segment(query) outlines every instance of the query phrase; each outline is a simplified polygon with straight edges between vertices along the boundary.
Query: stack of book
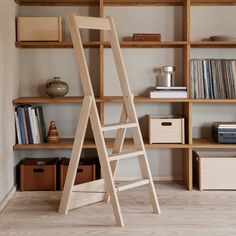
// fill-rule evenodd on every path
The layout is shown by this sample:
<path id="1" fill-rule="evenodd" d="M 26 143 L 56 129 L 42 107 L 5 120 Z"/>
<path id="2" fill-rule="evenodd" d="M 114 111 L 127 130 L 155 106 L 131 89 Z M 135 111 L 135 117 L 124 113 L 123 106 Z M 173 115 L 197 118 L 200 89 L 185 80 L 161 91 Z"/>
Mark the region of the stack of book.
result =
<path id="1" fill-rule="evenodd" d="M 20 105 L 16 107 L 15 112 L 16 134 L 17 132 L 17 143 L 20 144 L 40 144 L 46 142 L 46 133 L 44 119 L 43 111 L 41 106 L 24 105 Z"/>
<path id="2" fill-rule="evenodd" d="M 217 141 L 215 142 L 222 143 L 236 143 L 236 122 L 214 122 L 212 125 L 212 132 L 213 138 Z"/>
<path id="3" fill-rule="evenodd" d="M 187 88 L 185 87 L 163 87 L 157 86 L 154 91 L 150 91 L 150 98 L 187 98 Z"/>
<path id="4" fill-rule="evenodd" d="M 190 82 L 191 86 L 190 97 L 193 98 L 217 98 L 222 99 L 231 98 L 236 98 L 236 60 L 216 59 L 203 59 L 205 60 L 197 59 L 192 59 L 190 62 Z"/>

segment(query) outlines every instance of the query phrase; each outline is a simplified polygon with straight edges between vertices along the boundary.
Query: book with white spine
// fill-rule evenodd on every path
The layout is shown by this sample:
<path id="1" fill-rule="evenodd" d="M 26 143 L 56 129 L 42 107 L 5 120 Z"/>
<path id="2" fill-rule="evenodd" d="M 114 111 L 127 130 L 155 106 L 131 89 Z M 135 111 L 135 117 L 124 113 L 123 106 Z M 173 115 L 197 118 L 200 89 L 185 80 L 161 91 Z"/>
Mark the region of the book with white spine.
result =
<path id="1" fill-rule="evenodd" d="M 40 144 L 40 136 L 39 129 L 38 120 L 36 114 L 35 108 L 33 106 L 32 108 L 32 116 L 34 129 L 35 135 L 35 144 Z"/>

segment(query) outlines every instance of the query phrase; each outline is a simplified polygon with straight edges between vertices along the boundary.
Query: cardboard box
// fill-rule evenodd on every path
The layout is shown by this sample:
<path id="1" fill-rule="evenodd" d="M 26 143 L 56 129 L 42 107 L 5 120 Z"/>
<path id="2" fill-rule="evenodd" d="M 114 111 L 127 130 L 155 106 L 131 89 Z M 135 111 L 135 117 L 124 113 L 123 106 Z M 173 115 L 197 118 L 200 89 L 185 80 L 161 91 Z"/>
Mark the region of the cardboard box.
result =
<path id="1" fill-rule="evenodd" d="M 57 166 L 58 158 L 25 158 L 20 164 L 20 191 L 32 191 L 47 190 L 56 191 L 56 178 Z"/>
<path id="2" fill-rule="evenodd" d="M 184 144 L 185 142 L 184 129 L 184 118 L 183 118 L 179 116 L 172 115 L 166 116 L 148 115 L 149 125 L 149 142 L 150 144 L 155 143 L 180 143 Z"/>
<path id="3" fill-rule="evenodd" d="M 194 173 L 197 173 L 193 176 L 197 179 L 196 183 L 198 183 L 200 190 L 236 190 L 236 152 L 230 151 L 219 152 L 211 151 L 205 152 L 201 151 L 193 152 L 194 166 Z"/>
<path id="4" fill-rule="evenodd" d="M 59 42 L 63 41 L 63 22 L 62 17 L 17 17 L 17 41 L 54 41 Z"/>
<path id="5" fill-rule="evenodd" d="M 96 179 L 96 165 L 94 164 L 82 164 L 84 165 L 79 165 L 77 171 L 75 181 L 74 183 L 75 185 L 87 182 L 92 181 Z M 69 158 L 65 158 L 61 161 L 60 166 L 60 190 L 62 191 L 64 187 L 65 182 L 68 169 L 69 162 Z"/>

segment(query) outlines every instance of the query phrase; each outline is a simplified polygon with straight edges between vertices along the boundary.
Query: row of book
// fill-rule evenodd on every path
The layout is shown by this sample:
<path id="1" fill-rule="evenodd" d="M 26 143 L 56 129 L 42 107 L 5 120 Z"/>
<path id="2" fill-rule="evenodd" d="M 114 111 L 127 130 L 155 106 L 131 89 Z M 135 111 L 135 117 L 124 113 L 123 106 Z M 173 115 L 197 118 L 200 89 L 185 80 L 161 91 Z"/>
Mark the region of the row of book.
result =
<path id="1" fill-rule="evenodd" d="M 227 59 L 203 59 L 205 60 L 197 59 L 192 59 L 190 62 L 190 83 L 191 89 L 190 98 L 218 98 L 222 99 L 229 98 L 236 98 L 236 61 Z"/>
<path id="2" fill-rule="evenodd" d="M 25 105 L 20 105 L 15 108 L 15 121 L 16 125 L 17 143 L 20 144 L 40 144 L 46 142 L 46 134 L 44 118 L 43 111 L 41 106 Z"/>

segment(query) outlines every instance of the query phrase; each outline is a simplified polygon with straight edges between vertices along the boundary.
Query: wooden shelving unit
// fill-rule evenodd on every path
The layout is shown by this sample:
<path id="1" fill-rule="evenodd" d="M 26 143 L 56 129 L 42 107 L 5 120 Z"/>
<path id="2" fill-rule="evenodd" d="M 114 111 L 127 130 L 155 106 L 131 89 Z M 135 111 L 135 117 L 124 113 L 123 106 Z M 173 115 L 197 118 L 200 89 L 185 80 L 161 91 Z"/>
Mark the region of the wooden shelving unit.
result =
<path id="1" fill-rule="evenodd" d="M 105 6 L 156 6 L 160 5 L 171 6 L 182 6 L 182 29 L 183 33 L 181 41 L 144 42 L 120 41 L 121 48 L 182 48 L 183 65 L 182 69 L 183 73 L 183 83 L 187 88 L 189 96 L 190 90 L 189 65 L 191 48 L 236 48 L 236 42 L 231 42 L 195 41 L 191 41 L 190 36 L 190 10 L 191 6 L 200 5 L 206 6 L 215 5 L 236 5 L 236 0 L 15 0 L 19 5 L 26 6 L 98 6 L 99 16 L 104 17 L 104 10 Z M 182 103 L 183 113 L 186 119 L 186 144 L 149 144 L 147 139 L 144 140 L 146 148 L 170 148 L 183 150 L 183 178 L 188 190 L 192 190 L 192 150 L 200 148 L 205 149 L 212 148 L 216 149 L 223 148 L 223 149 L 236 148 L 235 144 L 219 144 L 211 139 L 196 139 L 192 137 L 192 108 L 195 103 L 209 104 L 210 103 L 216 104 L 221 103 L 235 103 L 236 99 L 153 99 L 143 96 L 135 96 L 134 101 L 137 103 Z M 110 44 L 104 40 L 104 36 L 101 32 L 99 41 L 84 42 L 84 47 L 89 48 L 99 48 L 100 58 L 100 95 L 96 100 L 99 104 L 101 121 L 104 122 L 104 108 L 106 103 L 122 103 L 122 98 L 118 96 L 105 96 L 104 89 L 104 52 L 105 48 L 109 48 Z M 58 99 L 45 97 L 21 97 L 13 100 L 13 105 L 24 104 L 42 104 L 53 103 L 57 104 L 72 103 L 81 103 L 84 97 L 67 97 Z M 52 149 L 72 149 L 73 139 L 61 139 L 59 143 L 54 144 L 44 143 L 46 144 L 22 145 L 18 144 L 14 145 L 14 150 L 40 149 L 54 150 Z M 64 42 L 16 42 L 16 48 L 73 48 L 72 42 L 66 41 Z M 84 144 L 84 148 L 95 148 L 94 140 L 88 138 Z M 113 145 L 114 139 L 106 139 L 106 143 L 109 148 Z M 127 139 L 124 145 L 128 147 L 133 145 L 132 141 Z"/>

